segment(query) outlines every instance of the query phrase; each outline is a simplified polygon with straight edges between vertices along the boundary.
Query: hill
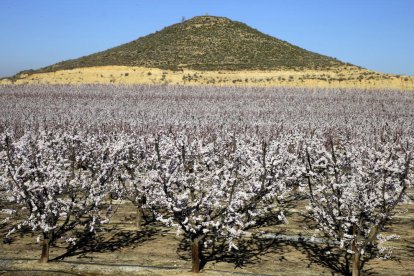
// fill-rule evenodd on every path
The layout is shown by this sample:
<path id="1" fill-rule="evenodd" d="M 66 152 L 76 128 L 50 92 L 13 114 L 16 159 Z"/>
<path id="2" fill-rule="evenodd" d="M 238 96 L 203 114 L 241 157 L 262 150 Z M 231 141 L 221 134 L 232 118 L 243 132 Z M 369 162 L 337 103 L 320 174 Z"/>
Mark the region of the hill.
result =
<path id="1" fill-rule="evenodd" d="M 23 71 L 10 78 L 0 79 L 0 84 L 127 84 L 167 84 L 190 85 L 252 86 L 274 86 L 324 88 L 348 88 L 414 90 L 414 77 L 380 73 L 342 62 L 336 59 L 315 53 L 262 33 L 242 23 L 222 17 L 208 16 L 199 16 L 180 23 L 172 25 L 154 33 L 125 44 L 100 52 L 76 59 L 64 61 L 36 70 Z"/>
<path id="2" fill-rule="evenodd" d="M 41 69 L 35 72 L 47 72 L 85 67 L 90 67 L 114 65 L 123 66 L 134 66 L 175 70 L 183 68 L 198 70 L 257 70 L 280 69 L 321 69 L 340 66 L 345 64 L 332 58 L 308 51 L 278 39 L 262 33 L 242 23 L 222 17 L 206 16 L 198 16 L 183 22 L 167 27 L 162 30 L 122 45 L 101 52 L 75 59 L 61 62 Z"/>

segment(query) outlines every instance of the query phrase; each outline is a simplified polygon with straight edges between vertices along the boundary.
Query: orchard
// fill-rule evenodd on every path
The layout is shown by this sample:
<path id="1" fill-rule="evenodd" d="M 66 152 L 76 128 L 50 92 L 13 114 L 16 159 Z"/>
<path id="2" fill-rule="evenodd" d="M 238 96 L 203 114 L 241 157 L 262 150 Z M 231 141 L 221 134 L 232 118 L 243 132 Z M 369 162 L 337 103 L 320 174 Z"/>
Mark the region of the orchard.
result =
<path id="1" fill-rule="evenodd" d="M 113 216 L 117 216 L 127 201 L 135 208 L 135 231 L 139 232 L 157 225 L 174 230 L 188 245 L 192 272 L 201 272 L 214 254 L 218 241 L 224 246 L 220 250 L 243 255 L 243 244 L 255 232 L 258 236 L 270 226 L 277 229 L 288 223 L 293 206 L 301 201 L 299 213 L 308 221 L 307 227 L 318 233 L 315 237 L 328 243 L 332 251 L 325 254 L 337 254 L 346 264 L 341 274 L 360 275 L 369 261 L 376 258 L 390 258 L 394 256 L 389 242 L 402 237 L 403 233 L 388 233 L 400 205 L 410 204 L 414 168 L 414 99 L 412 94 L 393 91 L 321 90 L 190 87 L 104 86 L 52 86 L 6 87 L 0 92 L 0 154 L 1 226 L 6 239 L 29 233 L 39 245 L 40 262 L 46 263 L 53 259 L 49 250 L 63 241 L 69 249 L 83 242 L 78 233 L 89 233 L 92 238 L 111 226 Z"/>

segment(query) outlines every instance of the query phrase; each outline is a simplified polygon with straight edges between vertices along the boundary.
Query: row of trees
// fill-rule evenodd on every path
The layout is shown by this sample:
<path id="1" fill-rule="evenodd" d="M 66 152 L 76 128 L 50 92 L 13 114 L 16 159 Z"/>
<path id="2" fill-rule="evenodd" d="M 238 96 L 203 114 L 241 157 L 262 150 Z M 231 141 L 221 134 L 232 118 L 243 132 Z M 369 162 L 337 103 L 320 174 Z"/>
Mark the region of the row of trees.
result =
<path id="1" fill-rule="evenodd" d="M 286 207 L 285 200 L 293 195 L 304 194 L 309 200 L 307 213 L 326 236 L 337 245 L 337 250 L 343 251 L 343 256 L 352 258 L 352 275 L 359 275 L 364 261 L 385 250 L 382 243 L 389 238 L 381 235 L 384 226 L 389 223 L 397 205 L 405 200 L 407 190 L 413 177 L 413 139 L 389 139 L 379 144 L 354 144 L 344 136 L 318 135 L 306 139 L 295 134 L 287 134 L 266 138 L 253 134 L 233 134 L 218 136 L 214 132 L 201 135 L 184 132 L 159 132 L 155 134 L 114 133 L 91 133 L 56 129 L 52 131 L 30 131 L 18 136 L 11 131 L 2 131 L 0 143 L 0 187 L 13 207 L 7 213 L 22 218 L 8 234 L 23 226 L 43 235 L 42 262 L 47 262 L 49 258 L 49 247 L 62 237 L 72 243 L 78 242 L 70 236 L 75 228 L 83 227 L 92 233 L 103 223 L 109 223 L 112 210 L 110 198 L 114 197 L 129 200 L 137 207 L 137 225 L 139 229 L 144 211 L 153 213 L 157 220 L 178 229 L 191 244 L 192 256 L 192 270 L 198 273 L 205 261 L 200 254 L 202 248 L 207 248 L 218 238 L 225 239 L 229 250 L 238 250 L 238 241 L 251 229 L 271 216 L 282 223 L 287 220 L 284 213 Z"/>

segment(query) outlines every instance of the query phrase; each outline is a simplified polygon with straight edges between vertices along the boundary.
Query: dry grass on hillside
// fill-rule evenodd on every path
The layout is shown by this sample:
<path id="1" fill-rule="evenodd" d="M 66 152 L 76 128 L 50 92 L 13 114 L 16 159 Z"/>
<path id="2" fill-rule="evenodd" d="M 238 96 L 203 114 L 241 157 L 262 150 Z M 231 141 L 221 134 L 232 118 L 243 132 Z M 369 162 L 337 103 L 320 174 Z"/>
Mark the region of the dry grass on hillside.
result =
<path id="1" fill-rule="evenodd" d="M 3 79 L 0 84 L 112 84 L 163 84 L 196 85 L 241 86 L 277 86 L 323 88 L 350 88 L 414 90 L 414 77 L 387 74 L 383 74 L 351 66 L 338 68 L 333 68 L 329 70 L 310 70 L 302 71 L 298 70 L 240 71 L 204 71 L 186 70 L 175 71 L 152 68 L 117 66 L 82 68 L 45 73 L 38 73 L 30 75 L 24 74 L 13 80 Z"/>

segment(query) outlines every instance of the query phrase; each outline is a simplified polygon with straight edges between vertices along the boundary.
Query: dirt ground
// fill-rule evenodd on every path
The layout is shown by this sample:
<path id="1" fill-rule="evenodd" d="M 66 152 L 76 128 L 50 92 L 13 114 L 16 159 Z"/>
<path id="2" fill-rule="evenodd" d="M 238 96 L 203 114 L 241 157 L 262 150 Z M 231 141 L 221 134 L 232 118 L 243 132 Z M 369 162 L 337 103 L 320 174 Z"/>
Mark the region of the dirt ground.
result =
<path id="1" fill-rule="evenodd" d="M 157 275 L 191 275 L 190 252 L 182 236 L 177 236 L 176 230 L 152 223 L 144 226 L 143 231 L 137 232 L 135 228 L 135 208 L 129 203 L 119 202 L 119 207 L 111 222 L 93 238 L 89 236 L 84 237 L 80 247 L 68 252 L 65 244 L 59 242 L 50 252 L 51 262 L 47 264 L 38 263 L 42 246 L 36 242 L 36 236 L 29 232 L 14 236 L 11 240 L 5 239 L 0 245 L 0 275 Z M 252 234 L 265 231 L 269 235 L 263 235 L 259 238 L 247 237 L 237 253 L 223 250 L 208 262 L 202 271 L 202 275 L 340 275 L 341 266 L 335 254 L 327 255 L 321 252 L 321 244 L 308 242 L 314 231 L 307 228 L 299 211 L 303 209 L 304 202 L 297 206 L 289 213 L 289 224 L 251 230 Z M 394 258 L 390 260 L 372 259 L 364 266 L 364 275 L 414 275 L 414 205 L 404 205 L 399 208 L 402 212 L 393 219 L 394 224 L 385 232 L 400 235 L 401 239 L 394 242 Z M 0 234 L 4 234 L 9 225 L 0 225 Z M 1 214 L 0 222 L 5 215 Z"/>

